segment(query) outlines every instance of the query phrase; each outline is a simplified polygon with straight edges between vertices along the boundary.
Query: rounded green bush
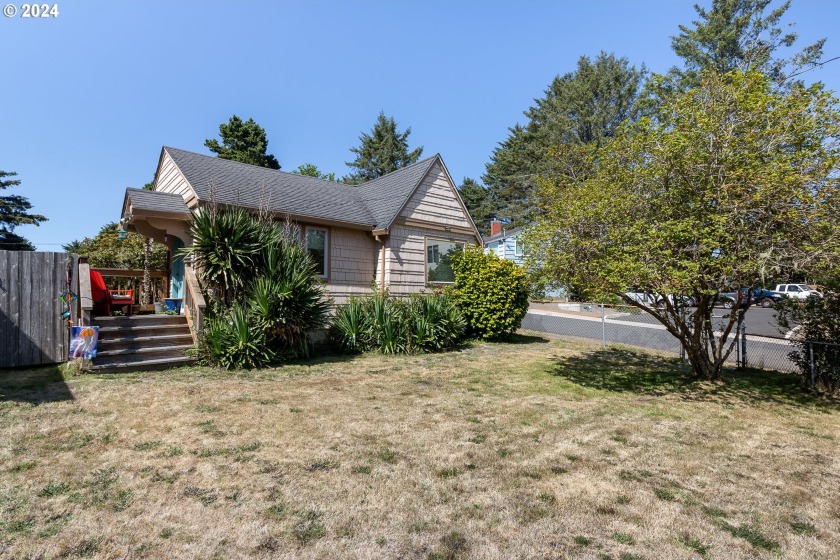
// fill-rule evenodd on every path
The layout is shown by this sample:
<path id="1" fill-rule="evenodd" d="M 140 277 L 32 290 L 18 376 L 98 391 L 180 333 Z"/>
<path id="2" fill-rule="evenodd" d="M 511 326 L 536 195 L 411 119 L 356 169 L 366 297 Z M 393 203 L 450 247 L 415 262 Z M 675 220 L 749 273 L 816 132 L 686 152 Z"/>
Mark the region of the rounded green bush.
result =
<path id="1" fill-rule="evenodd" d="M 480 248 L 468 247 L 465 251 L 456 253 L 451 260 L 456 282 L 450 292 L 466 318 L 470 335 L 486 339 L 496 339 L 506 337 L 514 333 L 519 327 L 528 310 L 529 300 L 529 284 L 526 269 L 509 260 L 502 259 L 494 254 L 487 254 Z"/>

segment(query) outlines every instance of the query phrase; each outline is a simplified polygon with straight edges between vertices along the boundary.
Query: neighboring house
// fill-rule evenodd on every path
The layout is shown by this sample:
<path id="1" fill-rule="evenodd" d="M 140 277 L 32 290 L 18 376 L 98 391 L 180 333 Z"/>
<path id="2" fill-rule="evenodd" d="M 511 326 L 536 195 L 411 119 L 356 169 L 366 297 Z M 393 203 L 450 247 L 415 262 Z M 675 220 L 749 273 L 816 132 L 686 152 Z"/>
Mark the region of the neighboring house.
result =
<path id="1" fill-rule="evenodd" d="M 280 219 L 289 218 L 300 227 L 303 241 L 314 258 L 318 272 L 331 296 L 340 304 L 351 296 L 370 292 L 373 284 L 398 296 L 419 292 L 434 284 L 453 282 L 447 254 L 468 244 L 480 244 L 481 237 L 472 221 L 440 156 L 436 155 L 359 186 L 352 186 L 250 165 L 164 146 L 161 153 L 152 191 L 128 188 L 123 205 L 123 223 L 126 228 L 166 244 L 172 252 L 191 243 L 188 231 L 191 213 L 213 201 L 219 204 L 244 207 L 256 211 L 263 207 Z M 179 258 L 171 259 L 171 297 L 183 297 L 184 267 Z"/>
<path id="2" fill-rule="evenodd" d="M 518 239 L 521 232 L 520 228 L 504 231 L 502 221 L 495 220 L 490 222 L 491 234 L 488 238 L 484 239 L 484 246 L 485 252 L 494 253 L 501 258 L 513 261 L 520 265 L 524 266 L 525 262 L 525 256 L 523 244 Z"/>
<path id="3" fill-rule="evenodd" d="M 485 253 L 493 253 L 501 258 L 513 261 L 521 266 L 525 266 L 526 254 L 524 244 L 520 238 L 523 231 L 521 228 L 517 228 L 509 230 L 504 230 L 502 221 L 494 220 L 490 222 L 491 235 L 483 240 L 483 244 Z M 558 298 L 565 297 L 566 293 L 563 289 L 551 286 L 547 286 L 543 289 L 537 290 L 541 297 Z"/>

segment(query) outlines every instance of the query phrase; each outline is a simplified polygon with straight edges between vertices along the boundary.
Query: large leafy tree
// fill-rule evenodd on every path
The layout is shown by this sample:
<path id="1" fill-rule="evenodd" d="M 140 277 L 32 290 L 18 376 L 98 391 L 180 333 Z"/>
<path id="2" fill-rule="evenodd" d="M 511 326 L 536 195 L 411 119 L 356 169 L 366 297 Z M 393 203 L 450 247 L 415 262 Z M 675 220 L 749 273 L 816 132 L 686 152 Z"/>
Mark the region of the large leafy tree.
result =
<path id="1" fill-rule="evenodd" d="M 268 142 L 265 130 L 251 118 L 244 122 L 238 115 L 233 115 L 228 122 L 219 125 L 221 143 L 215 139 L 209 139 L 205 140 L 205 146 L 222 158 L 273 169 L 280 169 L 281 167 L 275 156 L 267 153 Z"/>
<path id="2" fill-rule="evenodd" d="M 533 194 L 538 178 L 564 172 L 565 163 L 549 156 L 558 146 L 575 145 L 590 145 L 596 148 L 613 135 L 621 122 L 636 115 L 636 99 L 645 70 L 633 67 L 626 58 L 619 58 L 612 54 L 602 52 L 593 60 L 585 56 L 579 58 L 576 70 L 555 78 L 545 92 L 525 114 L 528 119 L 526 126 L 517 125 L 511 128 L 508 138 L 495 149 L 487 166 L 483 180 L 493 192 L 498 206 L 497 211 L 500 216 L 511 219 L 516 226 L 524 226 L 533 218 L 534 204 Z"/>
<path id="3" fill-rule="evenodd" d="M 465 177 L 458 189 L 461 197 L 473 221 L 482 235 L 489 235 L 489 223 L 495 216 L 496 210 L 492 194 L 488 189 L 473 179 Z"/>
<path id="4" fill-rule="evenodd" d="M 47 220 L 46 216 L 30 213 L 32 206 L 26 197 L 18 195 L 0 196 L 0 250 L 19 250 L 34 251 L 35 249 L 31 242 L 14 232 L 15 228 L 20 225 L 38 225 L 42 222 Z M 0 171 L 0 191 L 22 184 L 19 179 L 12 179 L 18 175 L 14 172 Z"/>
<path id="5" fill-rule="evenodd" d="M 356 171 L 343 179 L 348 184 L 359 184 L 372 180 L 416 162 L 422 154 L 423 150 L 422 146 L 409 151 L 408 137 L 412 131 L 410 127 L 403 132 L 399 132 L 397 122 L 391 117 L 387 117 L 381 111 L 370 133 L 362 133 L 359 138 L 360 146 L 349 148 L 356 156 L 355 161 L 345 163 Z"/>
<path id="6" fill-rule="evenodd" d="M 148 238 L 136 233 L 128 233 L 126 239 L 120 239 L 118 234 L 119 224 L 112 222 L 103 226 L 94 238 L 85 238 L 80 241 L 76 240 L 64 245 L 64 250 L 68 252 L 74 252 L 87 257 L 89 263 L 92 267 L 105 268 L 143 269 L 145 265 L 145 250 Z M 167 265 L 167 248 L 160 244 L 153 244 L 148 264 L 151 269 L 165 269 Z"/>
<path id="7" fill-rule="evenodd" d="M 719 378 L 723 364 L 734 348 L 732 330 L 745 311 L 733 311 L 723 325 L 712 323 L 711 314 L 717 294 L 725 290 L 761 285 L 765 275 L 793 273 L 840 258 L 840 191 L 837 170 L 840 165 L 840 117 L 837 100 L 819 86 L 776 88 L 772 79 L 757 71 L 721 74 L 703 70 L 697 87 L 665 98 L 656 117 L 622 125 L 582 177 L 569 174 L 544 179 L 539 185 L 543 212 L 527 239 L 532 256 L 566 284 L 587 286 L 592 297 L 619 297 L 628 304 L 643 308 L 663 324 L 683 345 L 698 376 L 709 379 Z M 645 286 L 665 302 L 662 309 L 642 304 L 623 295 L 627 286 Z M 682 297 L 693 297 L 698 305 L 690 314 L 678 305 Z"/>

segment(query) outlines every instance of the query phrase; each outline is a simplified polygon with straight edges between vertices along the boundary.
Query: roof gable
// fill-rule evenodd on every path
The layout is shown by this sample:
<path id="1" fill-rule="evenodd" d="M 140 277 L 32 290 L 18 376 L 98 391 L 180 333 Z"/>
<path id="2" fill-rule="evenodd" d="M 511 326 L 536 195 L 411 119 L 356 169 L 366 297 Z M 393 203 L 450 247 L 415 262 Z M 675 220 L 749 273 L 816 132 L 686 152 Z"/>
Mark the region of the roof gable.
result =
<path id="1" fill-rule="evenodd" d="M 130 202 L 132 209 L 147 211 L 189 215 L 190 211 L 181 195 L 135 188 L 126 188 L 125 203 Z"/>
<path id="2" fill-rule="evenodd" d="M 376 219 L 378 228 L 388 229 L 412 196 L 439 156 L 436 155 L 417 162 L 357 187 L 362 198 Z"/>

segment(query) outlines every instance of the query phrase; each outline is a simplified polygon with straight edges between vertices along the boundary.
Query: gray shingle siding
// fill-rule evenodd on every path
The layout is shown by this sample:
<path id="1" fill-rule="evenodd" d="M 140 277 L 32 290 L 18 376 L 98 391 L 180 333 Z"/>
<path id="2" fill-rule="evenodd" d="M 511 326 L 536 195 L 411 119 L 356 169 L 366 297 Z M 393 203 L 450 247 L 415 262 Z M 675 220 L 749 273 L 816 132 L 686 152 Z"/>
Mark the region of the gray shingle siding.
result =
<path id="1" fill-rule="evenodd" d="M 436 155 L 357 187 L 310 177 L 265 168 L 168 147 L 163 147 L 195 191 L 200 201 L 215 200 L 220 203 L 255 208 L 265 207 L 273 212 L 360 225 L 372 229 L 388 227 L 436 160 Z"/>

